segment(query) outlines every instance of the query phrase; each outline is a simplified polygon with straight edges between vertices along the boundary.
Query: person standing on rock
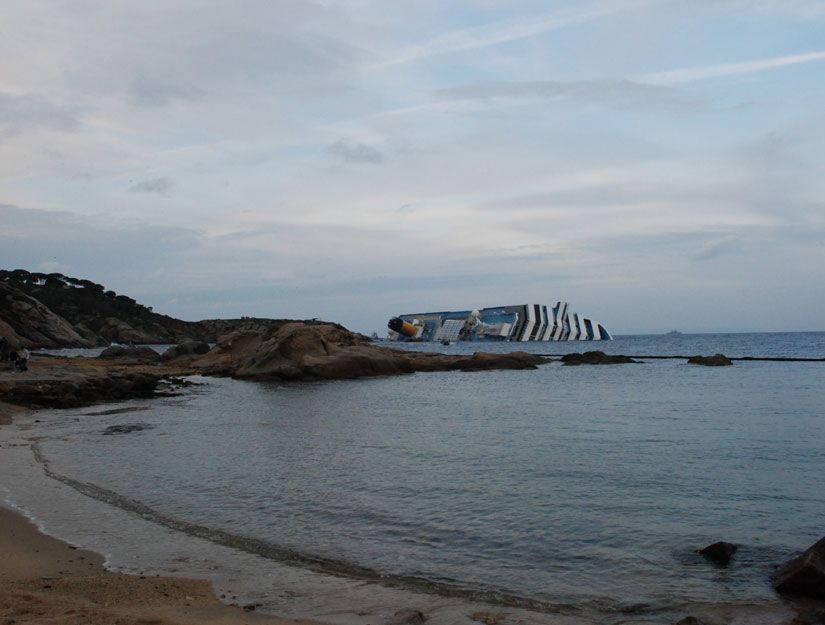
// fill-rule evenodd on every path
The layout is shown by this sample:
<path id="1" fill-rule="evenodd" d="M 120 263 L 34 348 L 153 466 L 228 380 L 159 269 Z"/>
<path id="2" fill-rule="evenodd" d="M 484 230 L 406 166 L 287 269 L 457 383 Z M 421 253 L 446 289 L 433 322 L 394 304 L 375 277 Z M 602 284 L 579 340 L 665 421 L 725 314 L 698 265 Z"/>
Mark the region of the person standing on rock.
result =
<path id="1" fill-rule="evenodd" d="M 18 354 L 17 363 L 17 368 L 21 371 L 27 371 L 28 367 L 28 361 L 30 357 L 30 353 L 28 349 L 24 347 Z"/>

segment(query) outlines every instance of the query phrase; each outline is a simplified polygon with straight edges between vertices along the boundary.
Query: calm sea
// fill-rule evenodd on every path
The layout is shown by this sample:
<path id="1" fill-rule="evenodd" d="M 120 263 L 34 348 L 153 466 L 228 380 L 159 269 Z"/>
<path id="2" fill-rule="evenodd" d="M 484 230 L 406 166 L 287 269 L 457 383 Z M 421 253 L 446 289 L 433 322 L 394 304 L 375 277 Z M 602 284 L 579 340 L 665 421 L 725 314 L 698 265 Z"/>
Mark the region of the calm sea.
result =
<path id="1" fill-rule="evenodd" d="M 118 412 L 99 408 L 60 412 L 46 425 L 29 425 L 53 471 L 147 507 L 144 516 L 196 524 L 226 543 L 228 531 L 241 548 L 347 574 L 383 576 L 383 583 L 509 604 L 520 602 L 549 610 L 583 610 L 594 614 L 649 613 L 702 603 L 772 605 L 779 601 L 768 583 L 774 565 L 825 535 L 825 362 L 740 362 L 725 368 L 692 367 L 681 360 L 651 360 L 643 364 L 602 367 L 564 367 L 555 362 L 529 371 L 436 373 L 327 383 L 284 384 L 205 379 L 182 396 L 126 405 L 136 411 Z M 546 353 L 597 349 L 632 355 L 680 355 L 724 353 L 730 356 L 825 357 L 825 333 L 626 336 L 609 343 L 545 343 L 502 346 Z M 720 570 L 693 552 L 719 539 L 741 545 L 730 567 Z M 147 429 L 123 435 L 101 435 L 105 427 L 140 423 Z M 482 345 L 410 345 L 408 348 L 472 352 Z"/>

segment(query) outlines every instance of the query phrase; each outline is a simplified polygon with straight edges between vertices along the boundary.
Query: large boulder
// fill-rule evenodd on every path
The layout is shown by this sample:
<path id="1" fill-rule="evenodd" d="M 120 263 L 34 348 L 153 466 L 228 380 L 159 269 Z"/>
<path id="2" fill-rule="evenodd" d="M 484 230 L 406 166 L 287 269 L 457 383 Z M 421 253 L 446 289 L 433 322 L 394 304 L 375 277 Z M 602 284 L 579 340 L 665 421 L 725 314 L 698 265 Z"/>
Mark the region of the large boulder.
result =
<path id="1" fill-rule="evenodd" d="M 774 588 L 781 593 L 799 595 L 821 599 L 825 599 L 825 538 L 822 538 L 808 549 L 800 556 L 785 563 L 776 571 L 773 581 Z"/>
<path id="2" fill-rule="evenodd" d="M 150 347 L 142 346 L 132 346 L 112 345 L 102 351 L 98 358 L 109 360 L 123 360 L 143 362 L 155 362 L 159 361 L 161 357 L 159 353 Z"/>
<path id="3" fill-rule="evenodd" d="M 698 553 L 719 566 L 727 566 L 731 559 L 738 549 L 738 545 L 723 541 L 719 541 L 699 550 Z"/>
<path id="4" fill-rule="evenodd" d="M 387 620 L 386 625 L 422 625 L 426 622 L 427 617 L 421 610 L 415 609 L 403 609 L 397 611 L 391 618 Z"/>
<path id="5" fill-rule="evenodd" d="M 729 358 L 722 354 L 718 353 L 712 356 L 703 356 L 699 355 L 693 356 L 688 359 L 688 364 L 691 364 L 707 366 L 730 366 L 734 363 Z"/>
<path id="6" fill-rule="evenodd" d="M 210 347 L 208 343 L 200 341 L 187 341 L 176 345 L 174 345 L 166 350 L 162 355 L 163 361 L 169 361 L 184 357 L 191 357 L 205 354 L 210 351 Z"/>
<path id="7" fill-rule="evenodd" d="M 561 357 L 562 364 L 568 366 L 585 365 L 599 365 L 620 364 L 639 363 L 628 356 L 620 355 L 609 355 L 601 351 L 588 351 L 590 352 L 567 354 Z"/>

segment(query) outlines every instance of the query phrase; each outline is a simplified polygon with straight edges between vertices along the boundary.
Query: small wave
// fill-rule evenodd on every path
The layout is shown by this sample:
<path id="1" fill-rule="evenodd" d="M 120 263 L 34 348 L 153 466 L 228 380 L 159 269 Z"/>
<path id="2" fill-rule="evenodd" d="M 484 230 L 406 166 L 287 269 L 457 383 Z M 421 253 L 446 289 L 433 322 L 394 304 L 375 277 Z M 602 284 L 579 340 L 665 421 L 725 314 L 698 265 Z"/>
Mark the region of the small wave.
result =
<path id="1" fill-rule="evenodd" d="M 414 576 L 388 574 L 346 561 L 322 557 L 305 553 L 269 542 L 220 529 L 211 528 L 167 515 L 143 503 L 92 483 L 78 480 L 54 471 L 39 445 L 36 441 L 31 447 L 36 462 L 42 466 L 46 475 L 91 498 L 135 514 L 147 520 L 170 529 L 217 544 L 270 559 L 291 566 L 303 568 L 315 572 L 376 583 L 387 587 L 416 591 L 502 607 L 515 608 L 550 614 L 573 615 L 581 612 L 580 608 L 569 604 L 553 603 L 519 595 L 505 589 L 483 589 L 467 587 L 456 582 L 435 580 Z"/>

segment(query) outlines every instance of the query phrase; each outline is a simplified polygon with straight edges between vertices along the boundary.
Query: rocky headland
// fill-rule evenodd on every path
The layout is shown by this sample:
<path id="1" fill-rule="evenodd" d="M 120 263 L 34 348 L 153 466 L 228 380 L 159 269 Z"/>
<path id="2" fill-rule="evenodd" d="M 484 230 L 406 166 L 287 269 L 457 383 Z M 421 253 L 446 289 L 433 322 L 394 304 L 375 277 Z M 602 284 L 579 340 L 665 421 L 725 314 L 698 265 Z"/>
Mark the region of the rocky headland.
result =
<path id="1" fill-rule="evenodd" d="M 0 270 L 0 338 L 5 338 L 13 347 L 46 348 L 106 346 L 111 343 L 134 344 L 172 344 L 193 341 L 216 342 L 219 336 L 235 331 L 259 331 L 284 324 L 287 320 L 252 318 L 185 321 L 157 313 L 127 296 L 118 294 L 92 281 L 70 277 L 57 273 L 34 273 L 19 269 L 11 271 Z M 309 319 L 306 324 L 321 323 Z"/>

